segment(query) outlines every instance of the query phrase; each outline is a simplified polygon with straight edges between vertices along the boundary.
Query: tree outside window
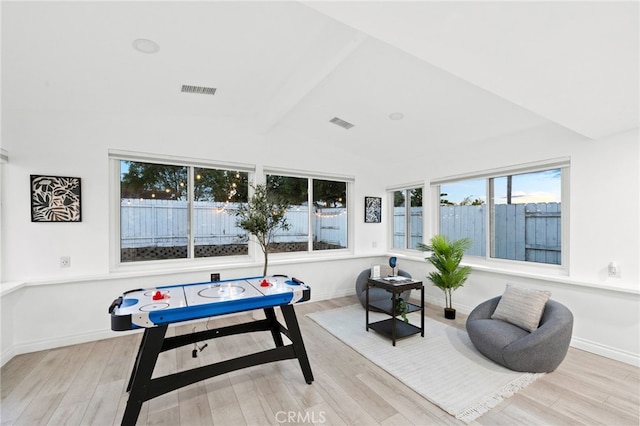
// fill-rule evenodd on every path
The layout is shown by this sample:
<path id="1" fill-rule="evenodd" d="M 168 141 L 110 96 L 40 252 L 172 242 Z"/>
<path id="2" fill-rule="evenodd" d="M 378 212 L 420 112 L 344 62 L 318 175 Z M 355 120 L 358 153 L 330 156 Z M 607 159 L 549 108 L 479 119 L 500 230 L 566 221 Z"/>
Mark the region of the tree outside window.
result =
<path id="1" fill-rule="evenodd" d="M 347 236 L 347 182 L 333 180 L 268 174 L 266 178 L 267 189 L 287 201 L 291 205 L 286 215 L 290 226 L 288 230 L 283 230 L 276 235 L 273 251 L 278 252 L 319 251 L 339 249 L 344 249 L 348 247 Z"/>
<path id="2" fill-rule="evenodd" d="M 248 173 L 239 171 L 121 160 L 120 197 L 120 261 L 124 262 L 238 255 L 246 255 L 248 251 L 247 242 L 237 237 L 240 231 L 226 211 L 236 209 L 239 203 L 246 202 L 248 191 Z"/>

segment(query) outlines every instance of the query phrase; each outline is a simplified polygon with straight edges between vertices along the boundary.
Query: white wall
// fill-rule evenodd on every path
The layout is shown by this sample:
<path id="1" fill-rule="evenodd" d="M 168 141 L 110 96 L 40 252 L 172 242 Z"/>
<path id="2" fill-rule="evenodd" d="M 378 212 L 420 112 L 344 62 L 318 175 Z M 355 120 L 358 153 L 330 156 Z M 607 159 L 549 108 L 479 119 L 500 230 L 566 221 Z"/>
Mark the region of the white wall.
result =
<path id="1" fill-rule="evenodd" d="M 3 166 L 2 216 L 2 290 L 1 321 L 3 362 L 18 353 L 111 335 L 106 307 L 124 290 L 170 283 L 207 280 L 210 272 L 218 271 L 226 278 L 261 274 L 261 258 L 238 265 L 211 265 L 201 261 L 193 267 L 171 272 L 147 272 L 140 275 L 110 272 L 109 251 L 109 175 L 108 150 L 113 149 L 255 164 L 259 170 L 267 166 L 355 176 L 358 183 L 353 194 L 355 235 L 364 241 L 365 249 L 360 251 L 361 242 L 355 242 L 357 257 L 353 257 L 343 266 L 341 257 L 334 257 L 330 267 L 325 260 L 319 263 L 297 262 L 286 266 L 282 273 L 295 274 L 313 286 L 314 300 L 351 294 L 355 275 L 372 264 L 368 256 L 384 253 L 384 225 L 363 224 L 363 194 L 382 196 L 381 177 L 370 167 L 356 168 L 352 160 L 336 153 L 319 150 L 311 156 L 299 137 L 279 128 L 266 137 L 252 130 L 249 124 L 228 119 L 216 120 L 199 117 L 170 117 L 105 115 L 101 116 L 74 113 L 20 112 L 3 111 L 3 140 L 12 160 Z M 82 223 L 30 223 L 29 177 L 30 173 L 82 177 Z M 59 263 L 60 256 L 71 256 L 71 268 L 61 269 Z M 272 255 L 270 272 L 277 272 L 278 260 Z M 371 238 L 378 240 L 377 249 L 372 249 Z"/>
<path id="2" fill-rule="evenodd" d="M 164 273 L 118 274 L 109 271 L 108 149 L 116 149 L 256 164 L 260 171 L 265 165 L 355 176 L 354 209 L 355 255 L 320 261 L 273 261 L 271 272 L 292 273 L 311 285 L 314 301 L 352 293 L 356 273 L 385 257 L 387 217 L 382 224 L 363 224 L 363 196 L 384 196 L 386 186 L 431 179 L 455 174 L 563 156 L 571 156 L 571 273 L 567 278 L 551 279 L 477 269 L 465 288 L 458 291 L 453 300 L 464 313 L 483 300 L 502 291 L 506 282 L 518 282 L 537 287 L 552 288 L 555 297 L 572 308 L 576 317 L 574 340 L 579 347 L 636 364 L 639 358 L 638 244 L 639 164 L 637 131 L 600 141 L 589 141 L 558 127 L 550 126 L 477 144 L 457 151 L 416 140 L 416 151 L 401 169 L 388 170 L 334 153 L 310 149 L 318 141 L 277 128 L 266 136 L 252 130 L 248 123 L 202 117 L 168 117 L 35 113 L 4 111 L 2 140 L 11 160 L 4 165 L 2 189 L 2 298 L 1 302 L 2 362 L 19 353 L 110 336 L 108 304 L 124 290 L 170 283 L 207 280 L 209 272 L 220 271 L 225 278 L 260 274 L 260 260 L 243 265 L 215 267 L 199 262 L 197 267 Z M 82 223 L 30 223 L 29 178 L 32 173 L 82 177 Z M 400 266 L 417 277 L 425 277 L 428 267 L 420 256 L 400 259 Z M 603 274 L 609 260 L 616 259 L 623 269 L 623 278 L 614 282 Z M 71 269 L 60 269 L 59 256 L 71 256 Z M 427 289 L 431 302 L 443 303 L 436 288 Z"/>
<path id="3" fill-rule="evenodd" d="M 428 182 L 438 178 L 566 156 L 571 158 L 570 203 L 570 263 L 569 274 L 565 276 L 545 276 L 527 271 L 499 271 L 481 266 L 477 266 L 465 286 L 454 295 L 454 306 L 466 313 L 480 301 L 502 293 L 506 283 L 551 290 L 553 298 L 570 307 L 575 317 L 573 342 L 574 346 L 626 362 L 638 365 L 640 349 L 640 161 L 639 138 L 638 129 L 600 140 L 589 140 L 558 126 L 549 125 L 517 134 L 512 134 L 453 150 L 441 145 L 427 156 L 409 159 L 406 166 L 390 175 L 401 181 L 424 179 Z M 612 260 L 616 260 L 622 269 L 622 278 L 609 278 L 606 265 Z M 443 297 L 434 289 L 430 289 L 430 300 L 435 301 Z M 426 227 L 432 232 L 430 221 Z"/>
<path id="4" fill-rule="evenodd" d="M 640 291 L 640 215 L 639 140 L 638 129 L 601 140 L 593 141 L 555 125 L 548 125 L 517 134 L 513 134 L 452 150 L 443 145 L 427 156 L 409 159 L 406 166 L 390 175 L 401 181 L 424 179 L 428 182 L 437 178 L 569 156 L 571 162 L 570 197 L 570 273 L 568 278 L 594 284 Z M 612 260 L 616 260 L 622 269 L 622 279 L 608 278 L 607 265 Z"/>
<path id="5" fill-rule="evenodd" d="M 109 214 L 108 149 L 114 149 L 254 164 L 260 167 L 269 166 L 356 176 L 359 182 L 354 193 L 356 216 L 361 217 L 364 208 L 361 194 L 382 196 L 384 191 L 378 171 L 370 167 L 358 168 L 358 163 L 341 155 L 320 149 L 310 155 L 309 146 L 300 142 L 300 137 L 280 131 L 265 137 L 251 130 L 247 123 L 230 120 L 215 120 L 198 117 L 164 117 L 87 116 L 80 114 L 4 114 L 4 140 L 11 156 L 11 162 L 6 165 L 6 180 L 12 183 L 5 186 L 3 220 L 3 246 L 12 248 L 3 259 L 3 281 L 29 281 L 48 280 L 87 275 L 101 275 L 109 272 Z M 29 174 L 45 174 L 82 177 L 82 223 L 30 223 Z M 59 262 L 60 256 L 70 256 L 72 268 L 60 269 Z M 383 248 L 384 229 L 379 225 L 375 236 Z M 291 140 L 290 146 L 282 146 L 283 141 Z M 375 227 L 368 226 L 367 231 Z"/>

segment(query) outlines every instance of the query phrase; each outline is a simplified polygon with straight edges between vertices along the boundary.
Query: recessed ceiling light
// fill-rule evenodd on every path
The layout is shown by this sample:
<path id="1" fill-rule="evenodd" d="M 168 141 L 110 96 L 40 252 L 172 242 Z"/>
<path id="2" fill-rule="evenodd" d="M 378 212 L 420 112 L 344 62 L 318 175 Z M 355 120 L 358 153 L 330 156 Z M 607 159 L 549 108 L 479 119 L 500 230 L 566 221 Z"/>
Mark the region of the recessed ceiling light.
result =
<path id="1" fill-rule="evenodd" d="M 404 116 L 404 114 L 400 112 L 394 112 L 389 115 L 389 118 L 392 120 L 401 120 Z"/>
<path id="2" fill-rule="evenodd" d="M 135 39 L 132 44 L 135 49 L 141 53 L 152 54 L 156 53 L 160 50 L 160 46 L 155 42 L 151 40 L 147 39 Z"/>

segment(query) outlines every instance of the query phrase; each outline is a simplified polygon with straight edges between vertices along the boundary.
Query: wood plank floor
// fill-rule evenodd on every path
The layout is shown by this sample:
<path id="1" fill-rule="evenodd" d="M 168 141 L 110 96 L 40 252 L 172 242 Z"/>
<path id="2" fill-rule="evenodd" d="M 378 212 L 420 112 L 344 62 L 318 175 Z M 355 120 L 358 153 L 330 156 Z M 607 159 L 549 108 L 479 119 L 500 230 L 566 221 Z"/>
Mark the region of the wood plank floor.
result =
<path id="1" fill-rule="evenodd" d="M 322 329 L 304 314 L 358 303 L 355 296 L 297 305 L 296 309 L 315 378 L 313 385 L 306 385 L 297 360 L 288 360 L 238 371 L 207 380 L 167 394 L 143 404 L 138 425 L 230 425 L 318 424 L 335 425 L 451 425 L 463 424 L 423 398 Z M 111 425 L 120 423 L 128 395 L 125 390 L 141 337 L 140 333 L 122 335 L 116 338 L 16 356 L 1 369 L 1 388 L 0 421 L 2 425 Z M 471 425 L 639 425 L 640 381 L 638 368 L 571 348 L 566 359 L 555 372 L 548 374 L 475 421 Z M 271 335 L 267 332 L 232 336 L 210 341 L 196 359 L 191 357 L 192 345 L 161 354 L 157 367 L 156 376 L 272 347 Z M 441 308 L 427 306 L 426 315 L 449 324 L 464 328 L 464 316 L 450 322 L 442 318 Z M 251 313 L 211 320 L 211 328 L 248 320 Z M 191 333 L 193 325 L 170 327 L 169 333 Z M 203 330 L 207 324 L 198 322 L 195 329 Z"/>

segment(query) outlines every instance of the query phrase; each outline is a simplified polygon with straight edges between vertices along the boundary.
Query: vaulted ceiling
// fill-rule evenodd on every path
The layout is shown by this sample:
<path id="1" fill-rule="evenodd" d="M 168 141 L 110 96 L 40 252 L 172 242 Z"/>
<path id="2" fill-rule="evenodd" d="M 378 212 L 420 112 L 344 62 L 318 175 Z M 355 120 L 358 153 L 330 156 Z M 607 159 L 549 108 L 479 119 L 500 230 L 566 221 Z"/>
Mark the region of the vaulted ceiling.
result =
<path id="1" fill-rule="evenodd" d="M 243 119 L 265 134 L 280 126 L 319 140 L 359 152 L 373 141 L 450 144 L 477 141 L 552 122 L 592 139 L 638 127 L 639 59 L 638 2 L 547 1 L 533 2 L 331 1 L 307 2 L 290 1 L 110 2 L 2 2 L 2 110 L 211 116 Z M 137 39 L 151 39 L 160 46 L 155 54 L 137 52 L 131 44 Z M 214 95 L 180 93 L 182 84 L 217 88 Z M 348 131 L 328 122 L 336 116 L 355 125 Z M 401 120 L 389 119 L 391 113 L 402 113 Z"/>

